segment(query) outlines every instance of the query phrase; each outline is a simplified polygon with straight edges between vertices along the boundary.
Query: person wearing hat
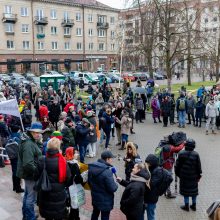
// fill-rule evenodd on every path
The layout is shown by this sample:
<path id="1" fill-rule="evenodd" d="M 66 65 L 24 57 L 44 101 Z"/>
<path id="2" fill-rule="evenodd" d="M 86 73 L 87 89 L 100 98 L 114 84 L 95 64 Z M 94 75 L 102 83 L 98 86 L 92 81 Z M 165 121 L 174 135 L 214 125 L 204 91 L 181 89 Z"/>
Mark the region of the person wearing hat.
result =
<path id="1" fill-rule="evenodd" d="M 35 123 L 32 123 L 30 128 L 27 129 L 27 134 L 23 134 L 25 135 L 21 138 L 21 143 L 19 149 L 18 157 L 17 176 L 22 179 L 24 179 L 25 185 L 25 194 L 24 192 L 22 211 L 23 215 L 23 219 L 34 220 L 36 220 L 34 208 L 35 202 L 36 204 L 36 199 L 37 195 L 33 188 L 35 184 L 35 179 L 37 172 L 37 162 L 38 160 L 42 155 L 40 148 L 41 143 L 40 145 L 39 141 L 41 137 L 42 129 L 42 124 L 38 122 L 33 122 Z"/>
<path id="2" fill-rule="evenodd" d="M 211 129 L 213 134 L 216 134 L 215 130 L 216 118 L 219 114 L 219 112 L 217 106 L 216 106 L 214 101 L 214 97 L 211 97 L 210 100 L 206 106 L 205 112 L 206 118 L 207 116 L 206 127 L 206 135 L 208 135 L 210 125 L 211 123 Z"/>
<path id="3" fill-rule="evenodd" d="M 111 170 L 113 162 L 113 158 L 115 158 L 111 151 L 104 151 L 101 155 L 101 159 L 97 159 L 99 160 L 90 164 L 89 163 L 88 178 L 88 182 L 90 186 L 92 199 L 93 211 L 92 215 L 91 220 L 98 220 L 100 212 L 101 212 L 102 219 L 109 220 L 110 213 L 113 208 L 114 204 L 114 192 L 116 192 L 118 188 L 118 186 L 114 180 L 112 171 Z"/>
<path id="4" fill-rule="evenodd" d="M 43 121 L 43 119 L 45 116 L 48 117 L 49 111 L 48 112 L 48 107 L 46 105 L 45 101 L 41 101 L 40 104 L 41 104 L 39 108 L 39 115 L 40 121 Z"/>
<path id="5" fill-rule="evenodd" d="M 89 121 L 87 118 L 83 118 L 82 121 L 77 123 L 76 126 L 76 143 L 78 147 L 80 155 L 80 162 L 83 163 L 84 163 L 84 159 L 86 154 L 87 149 L 87 145 L 89 144 L 88 136 L 90 132 L 94 129 L 94 127 Z"/>
<path id="6" fill-rule="evenodd" d="M 198 194 L 198 183 L 200 179 L 202 176 L 202 171 L 200 158 L 199 154 L 195 151 L 194 151 L 196 144 L 194 140 L 192 139 L 187 139 L 185 145 L 185 150 L 181 151 L 178 155 L 177 161 L 176 162 L 175 171 L 176 175 L 180 178 L 180 194 L 185 197 L 184 198 L 184 205 L 180 207 L 182 209 L 188 212 L 190 207 L 193 211 L 196 211 L 196 202 Z M 189 206 L 189 197 L 192 197 L 192 205 Z"/>
<path id="7" fill-rule="evenodd" d="M 71 119 L 72 118 L 67 117 L 65 121 L 65 123 L 64 127 L 61 132 L 63 136 L 63 148 L 62 150 L 64 155 L 65 153 L 65 151 L 67 147 L 72 146 L 70 147 L 75 147 L 75 140 L 76 134 L 75 125 Z"/>

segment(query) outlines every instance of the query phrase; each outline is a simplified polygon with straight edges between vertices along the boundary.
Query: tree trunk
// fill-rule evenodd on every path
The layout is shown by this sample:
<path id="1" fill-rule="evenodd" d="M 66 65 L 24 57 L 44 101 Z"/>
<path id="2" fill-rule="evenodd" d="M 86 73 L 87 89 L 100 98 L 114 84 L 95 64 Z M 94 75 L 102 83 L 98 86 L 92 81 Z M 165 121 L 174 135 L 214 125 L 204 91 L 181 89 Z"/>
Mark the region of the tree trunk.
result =
<path id="1" fill-rule="evenodd" d="M 216 62 L 216 82 L 220 81 L 219 80 L 219 69 L 220 63 L 219 65 L 220 51 L 220 38 L 219 36 L 218 42 L 218 46 L 217 51 L 218 49 L 217 53 Z"/>
<path id="2" fill-rule="evenodd" d="M 188 56 L 187 63 L 187 74 L 188 86 L 191 86 L 191 56 Z"/>
<path id="3" fill-rule="evenodd" d="M 150 51 L 148 51 L 147 54 L 147 62 L 150 76 L 150 78 L 154 79 L 153 78 L 153 74 L 152 59 L 152 55 Z"/>

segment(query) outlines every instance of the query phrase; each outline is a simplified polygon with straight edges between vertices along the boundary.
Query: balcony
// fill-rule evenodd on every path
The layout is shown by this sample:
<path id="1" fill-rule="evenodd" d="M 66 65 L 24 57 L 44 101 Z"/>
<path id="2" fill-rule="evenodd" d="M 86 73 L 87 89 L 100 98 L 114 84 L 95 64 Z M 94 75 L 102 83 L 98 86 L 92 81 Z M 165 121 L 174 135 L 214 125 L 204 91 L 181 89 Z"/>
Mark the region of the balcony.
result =
<path id="1" fill-rule="evenodd" d="M 35 16 L 34 19 L 34 23 L 37 25 L 47 25 L 48 23 L 48 18 L 47 17 Z"/>
<path id="2" fill-rule="evenodd" d="M 5 34 L 8 35 L 14 35 L 14 33 L 15 35 L 14 30 L 5 30 Z"/>
<path id="3" fill-rule="evenodd" d="M 73 27 L 74 23 L 74 19 L 63 19 L 62 23 L 60 24 L 64 27 Z"/>
<path id="4" fill-rule="evenodd" d="M 71 34 L 69 33 L 65 34 L 64 32 L 64 38 L 71 38 Z"/>
<path id="5" fill-rule="evenodd" d="M 109 27 L 109 23 L 105 22 L 97 22 L 97 28 L 100 29 L 108 29 Z"/>
<path id="6" fill-rule="evenodd" d="M 2 21 L 6 23 L 16 23 L 17 21 L 17 14 L 7 13 L 3 13 L 3 16 Z"/>
<path id="7" fill-rule="evenodd" d="M 41 39 L 45 38 L 45 34 L 41 33 L 40 35 L 38 32 L 37 37 L 37 39 Z"/>

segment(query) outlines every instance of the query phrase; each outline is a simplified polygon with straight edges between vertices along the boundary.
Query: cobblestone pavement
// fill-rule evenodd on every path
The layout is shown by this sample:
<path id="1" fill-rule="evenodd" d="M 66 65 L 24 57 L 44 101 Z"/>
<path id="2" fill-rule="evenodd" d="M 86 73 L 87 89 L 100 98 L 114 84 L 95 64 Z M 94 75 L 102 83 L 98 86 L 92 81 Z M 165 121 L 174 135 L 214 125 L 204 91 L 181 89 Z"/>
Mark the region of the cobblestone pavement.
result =
<path id="1" fill-rule="evenodd" d="M 199 185 L 198 209 L 196 213 L 191 211 L 187 213 L 179 209 L 179 206 L 183 204 L 183 199 L 179 194 L 176 199 L 168 200 L 164 197 L 160 197 L 156 210 L 157 216 L 156 220 L 199 220 L 208 219 L 206 212 L 207 207 L 211 204 L 212 201 L 220 198 L 220 186 L 219 182 L 220 178 L 220 173 L 219 169 L 220 165 L 220 132 L 216 135 L 210 134 L 206 137 L 204 128 L 195 128 L 192 126 L 187 126 L 183 131 L 187 133 L 187 136 L 195 139 L 197 144 L 196 149 L 200 154 L 203 171 L 203 176 Z M 129 137 L 129 139 L 133 141 L 139 145 L 139 153 L 143 160 L 148 153 L 152 153 L 160 140 L 163 136 L 179 130 L 178 125 L 168 127 L 163 129 L 162 124 L 153 124 L 149 114 L 145 123 L 141 124 L 135 125 L 135 130 L 136 134 Z M 11 176 L 10 165 L 5 168 L 0 169 L 0 185 L 1 183 L 0 192 L 0 220 L 22 220 L 21 211 L 21 204 L 22 196 L 12 192 Z M 119 187 L 115 197 L 115 207 L 111 214 L 111 220 L 125 220 L 124 216 L 119 209 L 120 199 L 123 191 L 123 187 Z M 81 220 L 89 220 L 91 215 L 92 208 L 91 203 L 90 193 L 86 192 L 87 201 L 86 205 L 81 208 Z M 124 177 L 124 162 L 115 159 L 114 163 L 118 171 L 118 176 Z M 124 152 L 118 151 L 114 144 L 117 142 L 116 138 L 111 140 L 112 150 L 114 154 L 120 154 L 123 156 Z M 99 156 L 103 149 L 100 146 L 98 152 Z M 174 184 L 171 185 L 174 189 Z M 90 163 L 92 160 L 88 160 Z"/>

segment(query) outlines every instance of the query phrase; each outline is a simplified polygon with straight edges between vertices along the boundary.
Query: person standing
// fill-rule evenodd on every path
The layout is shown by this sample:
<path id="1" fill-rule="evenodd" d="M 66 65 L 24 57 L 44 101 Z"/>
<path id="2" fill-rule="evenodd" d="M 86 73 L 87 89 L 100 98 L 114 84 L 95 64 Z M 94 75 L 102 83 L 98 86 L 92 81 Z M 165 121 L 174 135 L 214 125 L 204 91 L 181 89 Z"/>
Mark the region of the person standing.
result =
<path id="1" fill-rule="evenodd" d="M 170 116 L 171 108 L 171 104 L 169 100 L 168 96 L 166 96 L 162 98 L 161 107 L 161 114 L 163 118 L 163 125 L 164 123 L 163 127 L 167 127 L 168 123 L 168 117 Z"/>
<path id="2" fill-rule="evenodd" d="M 208 135 L 209 127 L 211 123 L 211 129 L 213 134 L 216 134 L 215 129 L 216 117 L 217 117 L 219 113 L 217 108 L 214 102 L 214 97 L 211 97 L 210 100 L 206 106 L 206 108 L 205 113 L 207 118 L 206 127 L 206 135 Z"/>
<path id="3" fill-rule="evenodd" d="M 178 114 L 179 126 L 177 127 L 184 128 L 185 128 L 185 124 L 186 124 L 185 120 L 187 109 L 187 104 L 186 99 L 184 93 L 181 93 L 180 97 L 178 98 L 176 103 L 176 107 Z"/>
<path id="4" fill-rule="evenodd" d="M 201 127 L 202 120 L 203 114 L 203 110 L 204 108 L 201 98 L 198 98 L 198 100 L 195 106 L 196 112 L 195 114 L 196 120 L 195 126 L 197 127 L 197 126 Z"/>
<path id="5" fill-rule="evenodd" d="M 154 96 L 151 102 L 152 114 L 152 118 L 153 116 L 154 123 L 157 123 L 156 119 L 157 117 L 160 123 L 162 122 L 160 119 L 160 102 L 158 98 L 158 95 L 157 95 L 155 96 Z"/>
<path id="6" fill-rule="evenodd" d="M 198 183 L 202 175 L 202 170 L 201 165 L 200 158 L 199 154 L 195 151 L 194 151 L 196 144 L 194 140 L 192 139 L 187 139 L 186 143 L 185 144 L 185 150 L 181 151 L 178 156 L 176 163 L 175 170 L 176 175 L 180 178 L 180 194 L 184 196 L 184 202 L 185 204 L 180 208 L 188 212 L 190 207 L 193 211 L 196 211 L 196 205 L 198 193 Z M 189 197 L 192 197 L 192 205 L 189 206 Z"/>
<path id="7" fill-rule="evenodd" d="M 123 109 L 122 107 L 122 103 L 120 102 L 118 102 L 116 106 L 116 108 L 114 112 L 113 110 L 113 115 L 120 120 L 121 120 L 121 114 Z M 117 121 L 116 119 L 115 124 L 116 131 L 118 142 L 116 145 L 117 146 L 121 145 L 121 124 L 117 122 Z"/>
<path id="8" fill-rule="evenodd" d="M 116 157 L 110 152 L 112 151 L 104 151 L 101 155 L 101 159 L 98 159 L 98 161 L 93 163 L 89 164 L 88 177 L 88 182 L 90 186 L 92 199 L 93 211 L 92 215 L 91 220 L 98 220 L 101 211 L 101 219 L 104 220 L 109 220 L 111 210 L 113 209 L 114 203 L 114 192 L 116 192 L 118 188 L 118 186 L 114 180 L 112 171 L 111 171 L 113 160 Z"/>
<path id="9" fill-rule="evenodd" d="M 141 94 L 136 94 L 135 103 L 136 113 L 136 117 L 135 115 L 136 119 L 136 123 L 138 123 L 138 119 L 140 123 L 144 123 L 142 120 L 142 114 L 143 114 L 142 112 L 144 108 L 144 104 L 142 98 L 141 99 Z"/>
<path id="10" fill-rule="evenodd" d="M 24 135 L 21 139 L 21 143 L 19 149 L 18 160 L 17 173 L 17 177 L 24 179 L 25 185 L 25 193 L 24 193 L 22 210 L 23 216 L 23 220 L 36 220 L 36 218 L 34 208 L 35 202 L 36 204 L 37 195 L 33 188 L 35 184 L 35 180 L 37 172 L 37 162 L 42 155 L 39 141 L 41 137 L 42 129 L 42 125 L 38 122 L 33 122 L 28 130 L 27 128 L 27 134 Z"/>
<path id="11" fill-rule="evenodd" d="M 193 124 L 194 126 L 195 124 L 195 118 L 194 114 L 195 114 L 194 112 L 196 103 L 194 98 L 192 94 L 193 93 L 189 93 L 188 95 L 187 102 L 187 108 L 188 120 L 188 124 L 191 124 L 191 118 L 192 116 Z"/>
<path id="12" fill-rule="evenodd" d="M 171 105 L 170 103 L 171 107 L 170 116 L 170 123 L 171 125 L 175 124 L 174 117 L 175 119 L 175 111 L 176 103 L 173 92 L 171 95 L 170 101 Z"/>

